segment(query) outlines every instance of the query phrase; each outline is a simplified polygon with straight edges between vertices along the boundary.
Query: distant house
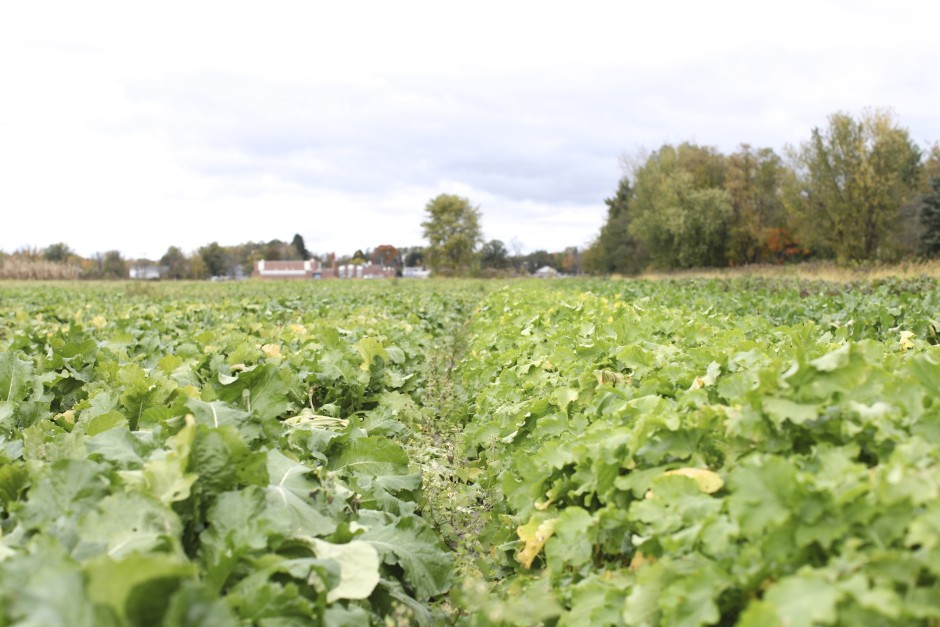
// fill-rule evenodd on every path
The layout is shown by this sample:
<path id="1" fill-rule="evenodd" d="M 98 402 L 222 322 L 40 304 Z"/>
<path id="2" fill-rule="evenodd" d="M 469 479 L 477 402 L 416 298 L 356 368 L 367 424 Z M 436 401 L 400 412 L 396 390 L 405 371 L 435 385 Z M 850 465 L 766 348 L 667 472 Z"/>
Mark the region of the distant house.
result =
<path id="1" fill-rule="evenodd" d="M 326 266 L 317 260 L 297 261 L 281 261 L 261 260 L 256 262 L 252 277 L 267 279 L 326 279 L 330 278 L 359 279 L 393 278 L 397 275 L 395 268 L 373 264 L 353 264 Z"/>
<path id="2" fill-rule="evenodd" d="M 432 272 L 422 267 L 405 267 L 402 271 L 403 278 L 428 278 Z"/>
<path id="3" fill-rule="evenodd" d="M 154 264 L 136 263 L 129 268 L 129 278 L 136 280 L 159 280 L 162 276 L 164 269 Z"/>
<path id="4" fill-rule="evenodd" d="M 252 273 L 252 278 L 275 279 L 310 279 L 331 278 L 335 275 L 332 268 L 325 268 L 319 260 L 293 260 L 289 261 L 277 260 L 260 260 L 255 263 L 255 267 Z"/>
<path id="5" fill-rule="evenodd" d="M 335 277 L 343 279 L 376 279 L 395 278 L 397 274 L 395 268 L 373 264 L 344 264 L 336 267 Z"/>
<path id="6" fill-rule="evenodd" d="M 533 275 L 538 278 L 554 278 L 559 276 L 559 272 L 553 268 L 549 266 L 543 266 L 535 271 Z"/>

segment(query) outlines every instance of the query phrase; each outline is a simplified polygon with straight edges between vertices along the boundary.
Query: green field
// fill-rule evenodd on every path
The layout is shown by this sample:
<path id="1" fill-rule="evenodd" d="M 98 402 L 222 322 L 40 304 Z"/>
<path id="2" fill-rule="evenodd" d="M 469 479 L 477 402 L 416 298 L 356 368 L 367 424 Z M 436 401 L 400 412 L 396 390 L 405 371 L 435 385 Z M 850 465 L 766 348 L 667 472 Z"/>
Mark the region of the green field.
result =
<path id="1" fill-rule="evenodd" d="M 0 625 L 585 625 L 938 625 L 940 615 L 940 282 L 926 278 L 838 284 L 788 278 L 660 281 L 427 281 L 188 284 L 0 284 Z"/>

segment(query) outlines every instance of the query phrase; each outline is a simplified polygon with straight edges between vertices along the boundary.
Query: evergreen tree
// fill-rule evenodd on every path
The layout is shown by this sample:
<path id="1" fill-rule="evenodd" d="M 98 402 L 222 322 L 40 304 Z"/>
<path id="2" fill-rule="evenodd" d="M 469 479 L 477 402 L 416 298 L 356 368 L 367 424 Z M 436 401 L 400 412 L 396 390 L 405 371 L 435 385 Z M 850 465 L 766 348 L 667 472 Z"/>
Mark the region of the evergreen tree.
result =
<path id="1" fill-rule="evenodd" d="M 291 244 L 300 260 L 309 260 L 311 256 L 305 245 L 303 237 L 299 234 L 295 234 L 291 242 Z"/>
<path id="2" fill-rule="evenodd" d="M 919 210 L 921 223 L 923 227 L 922 246 L 923 253 L 929 257 L 940 257 L 940 175 L 931 179 L 931 191 L 921 196 Z"/>
<path id="3" fill-rule="evenodd" d="M 630 234 L 629 227 L 631 216 L 630 207 L 633 191 L 628 177 L 623 177 L 619 182 L 617 192 L 613 197 L 603 200 L 608 207 L 608 218 L 598 237 L 585 254 L 584 266 L 586 270 L 592 273 L 608 274 L 612 273 L 629 275 L 636 274 L 643 270 L 647 262 L 645 251 L 638 241 Z"/>

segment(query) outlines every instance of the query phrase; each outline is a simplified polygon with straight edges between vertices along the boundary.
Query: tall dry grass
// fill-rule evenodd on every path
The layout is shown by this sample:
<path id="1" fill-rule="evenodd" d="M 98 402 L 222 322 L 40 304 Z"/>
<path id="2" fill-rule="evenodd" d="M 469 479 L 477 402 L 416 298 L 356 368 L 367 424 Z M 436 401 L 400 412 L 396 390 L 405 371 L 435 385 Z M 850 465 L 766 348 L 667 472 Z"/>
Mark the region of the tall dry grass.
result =
<path id="1" fill-rule="evenodd" d="M 7 280 L 74 280 L 79 278 L 81 269 L 78 265 L 70 263 L 60 263 L 39 259 L 28 259 L 16 256 L 10 256 L 0 260 L 0 279 Z"/>
<path id="2" fill-rule="evenodd" d="M 788 265 L 754 265 L 726 268 L 682 270 L 670 271 L 647 271 L 638 278 L 654 280 L 685 278 L 703 278 L 714 279 L 738 277 L 789 278 L 816 280 L 843 283 L 878 280 L 890 278 L 916 278 L 923 277 L 940 278 L 940 259 L 927 261 L 910 261 L 897 264 L 859 264 L 850 266 L 837 264 L 833 262 L 810 262 Z"/>

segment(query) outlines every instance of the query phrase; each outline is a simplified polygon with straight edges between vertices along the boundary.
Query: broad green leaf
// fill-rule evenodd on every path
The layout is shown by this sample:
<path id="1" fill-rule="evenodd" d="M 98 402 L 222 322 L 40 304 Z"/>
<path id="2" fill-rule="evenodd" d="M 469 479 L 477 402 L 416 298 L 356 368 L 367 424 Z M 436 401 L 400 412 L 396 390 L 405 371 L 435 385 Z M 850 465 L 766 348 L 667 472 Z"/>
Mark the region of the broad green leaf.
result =
<path id="1" fill-rule="evenodd" d="M 578 390 L 571 388 L 557 388 L 552 394 L 552 398 L 555 403 L 562 411 L 566 411 L 569 405 L 577 400 L 579 394 Z"/>
<path id="2" fill-rule="evenodd" d="M 117 493 L 104 498 L 96 509 L 85 514 L 79 521 L 77 530 L 80 539 L 72 555 L 77 559 L 85 559 L 100 554 L 105 554 L 114 559 L 121 559 L 134 552 L 146 553 L 151 551 L 174 552 L 178 547 L 178 538 L 182 531 L 182 525 L 176 513 L 161 504 L 142 495 L 131 493 Z"/>
<path id="3" fill-rule="evenodd" d="M 773 420 L 776 424 L 781 425 L 784 421 L 788 420 L 794 424 L 801 425 L 816 419 L 819 411 L 817 405 L 800 404 L 784 398 L 767 397 L 763 399 L 763 409 Z"/>
<path id="4" fill-rule="evenodd" d="M 92 625 L 106 627 L 117 627 L 118 623 L 110 614 L 95 607 L 86 589 L 86 579 L 78 564 L 67 557 L 63 548 L 49 537 L 35 543 L 30 552 L 0 562 L 0 603 L 2 622 L 6 624 L 25 625 L 32 627 L 71 627 L 77 625 Z"/>
<path id="5" fill-rule="evenodd" d="M 156 450 L 145 463 L 142 471 L 125 471 L 120 474 L 128 484 L 147 491 L 164 504 L 168 504 L 189 498 L 191 488 L 199 476 L 195 473 L 188 471 L 190 450 L 196 433 L 195 420 L 187 419 L 186 425 L 175 435 L 166 440 L 169 450 Z"/>
<path id="6" fill-rule="evenodd" d="M 218 597 L 203 583 L 188 580 L 184 580 L 170 598 L 161 624 L 165 627 L 238 627 L 242 624 L 237 618 L 228 604 Z"/>
<path id="7" fill-rule="evenodd" d="M 166 602 L 180 586 L 183 581 L 193 579 L 196 574 L 196 566 L 181 557 L 162 553 L 135 553 L 118 560 L 105 555 L 94 559 L 85 568 L 88 579 L 87 591 L 90 598 L 96 603 L 110 607 L 125 624 L 159 624 L 167 608 Z"/>
<path id="8" fill-rule="evenodd" d="M 560 572 L 567 566 L 578 568 L 590 562 L 592 556 L 597 534 L 597 523 L 592 515 L 585 509 L 578 507 L 568 507 L 562 511 L 553 527 L 553 534 L 544 546 L 547 564 L 553 571 Z"/>
<path id="9" fill-rule="evenodd" d="M 310 496 L 311 492 L 319 488 L 317 483 L 306 477 L 312 471 L 307 467 L 288 458 L 275 449 L 267 453 L 267 466 L 270 483 L 267 488 L 267 501 L 271 514 L 281 517 L 290 522 L 290 532 L 295 535 L 323 536 L 333 532 L 336 527 L 336 522 L 317 510 Z"/>
<path id="10" fill-rule="evenodd" d="M 371 544 L 376 548 L 386 564 L 398 564 L 404 571 L 406 581 L 414 591 L 416 598 L 423 600 L 446 592 L 450 587 L 452 559 L 433 530 L 418 518 L 414 516 L 405 516 L 392 523 L 382 524 L 374 521 L 357 539 Z"/>
<path id="11" fill-rule="evenodd" d="M 316 591 L 327 586 L 313 559 L 298 559 L 290 560 L 275 558 L 273 563 L 251 569 L 246 577 L 234 585 L 226 596 L 226 603 L 233 607 L 241 619 L 241 624 L 276 625 L 280 624 L 299 625 L 318 624 L 318 610 L 316 600 Z"/>
<path id="12" fill-rule="evenodd" d="M 409 460 L 408 456 L 400 446 L 387 438 L 380 436 L 372 436 L 350 440 L 335 441 L 334 444 L 343 444 L 337 454 L 330 454 L 328 468 L 345 473 L 362 473 L 374 475 L 382 475 L 403 474 L 407 472 Z M 339 446 L 334 446 L 331 452 Z"/>
<path id="13" fill-rule="evenodd" d="M 237 427 L 245 423 L 249 416 L 248 412 L 243 411 L 221 401 L 205 402 L 195 399 L 190 399 L 186 402 L 186 406 L 192 412 L 197 424 L 200 424 L 215 428 L 224 425 L 231 425 Z"/>
<path id="14" fill-rule="evenodd" d="M 283 516 L 275 516 L 267 507 L 265 492 L 253 486 L 241 490 L 225 492 L 219 495 L 207 514 L 208 529 L 202 533 L 200 540 L 200 556 L 204 564 L 207 582 L 215 590 L 220 590 L 228 579 L 236 565 L 244 556 L 264 552 L 270 543 L 278 542 L 290 533 L 290 520 Z"/>
<path id="15" fill-rule="evenodd" d="M 70 548 L 77 542 L 76 524 L 80 515 L 93 510 L 108 493 L 110 484 L 102 466 L 89 461 L 63 460 L 44 468 L 42 473 L 33 477 L 33 486 L 29 491 L 20 514 L 20 520 L 26 527 L 56 537 L 63 546 Z"/>
<path id="16" fill-rule="evenodd" d="M 249 411 L 250 415 L 257 420 L 263 422 L 273 420 L 285 414 L 290 406 L 288 399 L 289 387 L 282 378 L 280 371 L 273 363 L 266 363 L 255 368 L 247 369 L 239 373 L 235 381 L 222 387 L 219 395 L 222 400 L 234 405 L 240 405 Z"/>
<path id="17" fill-rule="evenodd" d="M 742 464 L 731 472 L 729 504 L 731 513 L 739 522 L 744 533 L 761 533 L 769 526 L 782 524 L 793 515 L 799 498 L 800 489 L 796 480 L 796 474 L 791 463 L 777 457 L 762 457 L 749 464 Z"/>
<path id="18" fill-rule="evenodd" d="M 2 352 L 0 356 L 0 401 L 9 402 L 24 400 L 27 392 L 31 387 L 33 378 L 33 367 L 31 362 L 21 359 L 14 352 Z"/>
<path id="19" fill-rule="evenodd" d="M 30 475 L 25 465 L 21 462 L 15 462 L 0 466 L 0 506 L 7 511 L 10 504 L 17 502 L 30 483 Z"/>
<path id="20" fill-rule="evenodd" d="M 824 372 L 831 372 L 848 365 L 850 358 L 850 352 L 851 346 L 848 344 L 843 344 L 839 348 L 820 357 L 810 362 L 810 365 L 817 370 Z"/>
<path id="21" fill-rule="evenodd" d="M 789 625 L 796 627 L 811 627 L 815 625 L 834 623 L 837 617 L 836 606 L 841 596 L 838 588 L 819 574 L 806 570 L 780 580 L 766 592 L 765 601 L 775 612 L 780 624 Z"/>

